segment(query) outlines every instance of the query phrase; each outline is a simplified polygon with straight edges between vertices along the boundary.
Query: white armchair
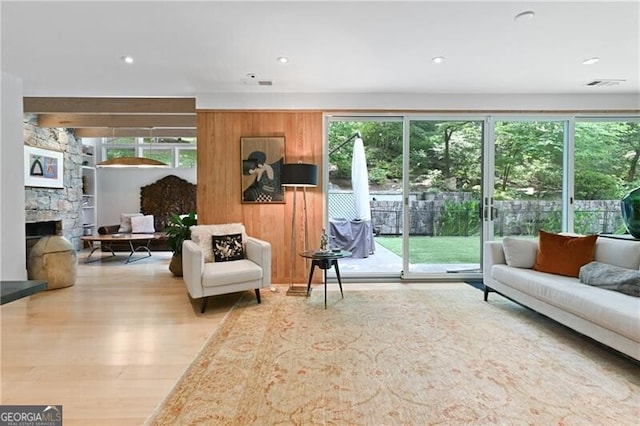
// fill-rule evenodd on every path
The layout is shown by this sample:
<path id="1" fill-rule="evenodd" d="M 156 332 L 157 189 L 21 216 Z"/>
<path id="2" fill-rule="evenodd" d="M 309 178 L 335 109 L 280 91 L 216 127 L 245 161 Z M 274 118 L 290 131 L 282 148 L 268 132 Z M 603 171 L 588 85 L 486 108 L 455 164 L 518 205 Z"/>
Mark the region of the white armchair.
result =
<path id="1" fill-rule="evenodd" d="M 205 312 L 208 296 L 210 296 L 254 289 L 258 303 L 260 303 L 260 289 L 271 285 L 271 247 L 270 243 L 246 235 L 244 226 L 238 223 L 218 225 L 198 225 L 191 227 L 191 240 L 184 240 L 182 249 L 183 277 L 190 296 L 195 299 L 203 298 L 201 313 Z M 242 241 L 242 252 L 243 259 L 233 260 L 236 256 L 230 255 L 227 247 L 221 247 L 220 239 L 225 238 L 234 240 L 239 247 L 239 234 Z"/>

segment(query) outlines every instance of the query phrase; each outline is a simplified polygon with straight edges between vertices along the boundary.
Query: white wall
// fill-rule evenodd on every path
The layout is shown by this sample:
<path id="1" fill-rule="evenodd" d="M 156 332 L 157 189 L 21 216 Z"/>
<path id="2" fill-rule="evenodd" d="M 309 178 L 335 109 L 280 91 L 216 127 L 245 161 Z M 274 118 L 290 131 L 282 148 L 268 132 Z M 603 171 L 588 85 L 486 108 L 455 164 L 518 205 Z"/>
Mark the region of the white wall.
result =
<path id="1" fill-rule="evenodd" d="M 23 280 L 27 279 L 25 252 L 26 248 L 25 235 L 25 210 L 24 174 L 23 111 L 23 88 L 21 80 L 7 73 L 2 72 L 1 85 L 1 108 L 0 171 L 0 280 Z"/>
<path id="2" fill-rule="evenodd" d="M 598 94 L 598 88 L 594 88 L 594 94 L 564 95 L 542 94 L 528 94 L 520 95 L 506 94 L 502 95 L 488 94 L 406 94 L 364 93 L 320 93 L 314 94 L 292 93 L 230 93 L 200 94 L 196 97 L 196 109 L 279 109 L 350 110 L 354 111 L 363 110 L 445 110 L 472 111 L 505 110 L 513 111 L 524 110 L 636 110 L 640 109 L 640 97 L 636 94 Z"/>
<path id="3" fill-rule="evenodd" d="M 140 212 L 140 188 L 150 184 L 169 175 L 175 175 L 192 183 L 196 184 L 196 169 L 169 168 L 149 169 L 121 168 L 112 169 L 104 168 L 97 168 L 97 212 L 97 226 L 120 224 L 120 213 L 127 213 Z"/>

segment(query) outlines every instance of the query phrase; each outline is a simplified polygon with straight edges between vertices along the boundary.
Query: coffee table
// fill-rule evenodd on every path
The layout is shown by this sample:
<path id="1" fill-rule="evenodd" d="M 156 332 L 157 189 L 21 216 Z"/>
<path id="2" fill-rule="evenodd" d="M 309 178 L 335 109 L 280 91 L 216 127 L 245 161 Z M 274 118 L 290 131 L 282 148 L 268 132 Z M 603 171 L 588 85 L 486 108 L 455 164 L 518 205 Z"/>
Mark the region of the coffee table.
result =
<path id="1" fill-rule="evenodd" d="M 312 263 L 307 288 L 307 296 L 309 296 L 311 288 L 311 283 L 315 267 L 321 268 L 324 272 L 324 305 L 326 310 L 327 302 L 327 271 L 333 267 L 335 268 L 337 278 L 342 298 L 344 298 L 338 263 L 339 259 L 352 256 L 352 252 L 345 250 L 332 250 L 328 251 L 314 250 L 307 250 L 300 252 L 300 256 L 313 260 Z"/>
<path id="2" fill-rule="evenodd" d="M 152 256 L 149 245 L 152 240 L 167 238 L 164 233 L 144 234 L 117 233 L 115 234 L 108 234 L 98 235 L 82 236 L 80 240 L 89 242 L 91 250 L 84 263 L 88 263 L 103 259 L 101 258 L 92 260 L 91 258 L 94 252 L 99 248 L 101 248 L 102 244 L 99 246 L 94 243 L 98 242 L 103 243 L 106 248 L 111 251 L 113 258 L 116 254 L 110 245 L 114 242 L 120 242 L 125 241 L 129 243 L 130 249 L 130 253 L 125 262 L 126 264 Z M 147 252 L 147 256 L 144 256 L 133 258 L 133 255 L 140 250 L 143 250 Z M 142 244 L 134 247 L 133 241 L 142 242 Z"/>

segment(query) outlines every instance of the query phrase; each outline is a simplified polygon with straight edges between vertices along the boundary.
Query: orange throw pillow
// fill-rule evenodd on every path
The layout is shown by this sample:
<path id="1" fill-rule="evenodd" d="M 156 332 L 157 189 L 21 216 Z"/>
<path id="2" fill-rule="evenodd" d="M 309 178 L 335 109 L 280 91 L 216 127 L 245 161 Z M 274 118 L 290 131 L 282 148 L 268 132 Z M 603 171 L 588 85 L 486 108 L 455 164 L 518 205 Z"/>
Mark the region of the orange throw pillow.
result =
<path id="1" fill-rule="evenodd" d="M 539 271 L 574 277 L 578 277 L 580 268 L 594 259 L 595 244 L 598 236 L 592 235 L 581 237 L 568 236 L 550 233 L 540 230 L 539 233 L 539 242 L 534 269 Z"/>

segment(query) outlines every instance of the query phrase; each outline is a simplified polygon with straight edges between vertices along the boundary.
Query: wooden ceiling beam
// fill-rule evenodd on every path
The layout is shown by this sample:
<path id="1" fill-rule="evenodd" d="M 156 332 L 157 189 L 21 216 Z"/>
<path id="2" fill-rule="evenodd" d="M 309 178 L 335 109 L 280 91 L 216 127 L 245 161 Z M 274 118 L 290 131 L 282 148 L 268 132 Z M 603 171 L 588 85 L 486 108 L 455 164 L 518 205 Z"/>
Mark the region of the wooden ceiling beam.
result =
<path id="1" fill-rule="evenodd" d="M 38 117 L 38 126 L 45 128 L 77 128 L 98 127 L 119 128 L 117 127 L 136 128 L 134 127 L 145 128 L 163 127 L 172 128 L 196 128 L 196 115 L 164 115 L 160 114 L 138 115 L 96 114 L 40 114 Z"/>
<path id="2" fill-rule="evenodd" d="M 23 113 L 51 114 L 66 113 L 86 114 L 172 114 L 195 114 L 196 108 L 196 98 L 99 98 L 81 97 L 77 98 L 67 97 L 23 97 Z"/>
<path id="3" fill-rule="evenodd" d="M 164 128 L 148 130 L 149 129 L 135 128 L 79 128 L 73 131 L 77 137 L 162 137 L 197 137 L 197 130 L 193 128 L 186 129 Z"/>

